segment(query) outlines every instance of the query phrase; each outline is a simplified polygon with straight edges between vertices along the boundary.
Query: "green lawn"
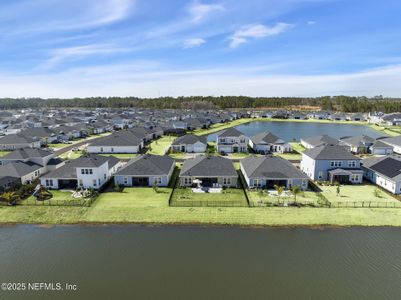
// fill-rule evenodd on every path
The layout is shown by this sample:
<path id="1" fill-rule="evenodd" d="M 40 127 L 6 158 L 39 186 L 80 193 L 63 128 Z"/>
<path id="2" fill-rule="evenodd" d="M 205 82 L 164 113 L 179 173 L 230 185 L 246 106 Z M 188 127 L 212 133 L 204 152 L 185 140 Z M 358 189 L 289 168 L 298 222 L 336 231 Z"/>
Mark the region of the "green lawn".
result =
<path id="1" fill-rule="evenodd" d="M 383 135 L 396 136 L 400 135 L 401 133 L 401 127 L 398 126 L 384 127 L 373 124 L 369 124 L 368 126 L 373 129 L 377 131 L 382 133 Z"/>
<path id="2" fill-rule="evenodd" d="M 337 186 L 319 186 L 322 190 L 323 195 L 332 203 L 336 203 L 340 202 L 343 203 L 347 202 L 351 204 L 351 203 L 372 202 L 372 204 L 379 202 L 395 202 L 401 205 L 401 204 L 397 199 L 386 193 L 382 191 L 380 193 L 380 197 L 376 197 L 373 192 L 378 189 L 378 188 L 373 185 L 367 184 L 360 185 L 344 185 L 340 187 L 340 194 L 338 197 L 336 192 Z"/>
<path id="3" fill-rule="evenodd" d="M 298 153 L 294 153 L 295 152 L 291 153 L 287 153 L 279 154 L 274 154 L 288 160 L 301 160 L 302 156 L 302 155 Z"/>
<path id="4" fill-rule="evenodd" d="M 206 206 L 215 205 L 217 206 L 222 205 L 243 206 L 247 206 L 247 202 L 246 198 L 242 189 L 236 189 L 232 188 L 223 190 L 221 193 L 193 193 L 190 188 L 177 188 L 174 192 L 173 196 L 172 201 L 174 205 L 185 204 L 189 206 Z"/>
<path id="5" fill-rule="evenodd" d="M 61 143 L 58 143 L 54 144 L 49 144 L 48 146 L 49 148 L 58 149 L 63 148 L 69 146 L 71 146 L 71 144 Z"/>
<path id="6" fill-rule="evenodd" d="M 277 202 L 285 203 L 292 202 L 295 200 L 293 195 L 287 196 L 281 196 L 280 198 L 276 196 L 270 196 L 265 190 L 262 190 L 258 191 L 247 191 L 248 196 L 251 203 L 252 202 L 255 206 L 266 202 L 273 203 L 279 203 Z M 297 196 L 297 201 L 304 204 L 309 203 L 317 204 L 317 196 L 315 192 L 307 191 L 301 191 Z"/>
<path id="7" fill-rule="evenodd" d="M 79 151 L 69 151 L 64 153 L 60 155 L 60 158 L 65 159 L 75 159 L 80 157 L 81 155 L 82 157 L 82 151 L 78 150 Z"/>
<path id="8" fill-rule="evenodd" d="M 4 156 L 12 152 L 13 151 L 0 151 L 0 157 Z"/>
<path id="9" fill-rule="evenodd" d="M 164 136 L 154 141 L 149 145 L 149 149 L 147 152 L 147 153 L 157 155 L 162 155 L 166 154 L 170 147 L 172 142 L 177 138 L 173 136 Z"/>
<path id="10" fill-rule="evenodd" d="M 292 142 L 290 143 L 292 147 L 295 152 L 302 153 L 306 150 L 305 147 L 304 147 L 299 143 L 296 142 Z"/>

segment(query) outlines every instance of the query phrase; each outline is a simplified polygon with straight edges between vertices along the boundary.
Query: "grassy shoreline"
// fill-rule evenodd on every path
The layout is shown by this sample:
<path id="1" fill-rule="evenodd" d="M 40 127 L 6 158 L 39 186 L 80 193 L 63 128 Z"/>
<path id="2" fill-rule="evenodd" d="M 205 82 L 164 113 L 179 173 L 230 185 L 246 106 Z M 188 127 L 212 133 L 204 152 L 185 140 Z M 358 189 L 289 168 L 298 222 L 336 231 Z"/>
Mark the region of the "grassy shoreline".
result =
<path id="1" fill-rule="evenodd" d="M 172 207 L 168 204 L 172 188 L 160 188 L 157 192 L 150 188 L 130 188 L 121 193 L 110 192 L 101 194 L 91 207 L 39 206 L 32 206 L 0 207 L 0 225 L 15 224 L 57 225 L 70 224 L 86 224 L 90 225 L 105 224 L 142 224 L 173 225 L 179 224 L 186 225 L 219 225 L 242 226 L 296 226 L 394 226 L 401 227 L 401 208 L 311 208 L 305 207 L 301 208 L 291 207 Z M 346 189 L 342 193 L 346 193 Z"/>
<path id="2" fill-rule="evenodd" d="M 192 132 L 196 135 L 207 135 L 229 128 L 253 122 L 286 122 L 309 123 L 331 124 L 354 125 L 359 125 L 366 126 L 374 130 L 390 136 L 395 136 L 401 134 L 401 128 L 395 126 L 394 129 L 387 127 L 383 127 L 373 124 L 367 122 L 359 121 L 345 121 L 319 120 L 309 119 L 305 120 L 287 119 L 260 118 L 259 118 L 243 118 L 239 119 L 225 123 L 215 124 L 207 129 L 199 129 Z"/>

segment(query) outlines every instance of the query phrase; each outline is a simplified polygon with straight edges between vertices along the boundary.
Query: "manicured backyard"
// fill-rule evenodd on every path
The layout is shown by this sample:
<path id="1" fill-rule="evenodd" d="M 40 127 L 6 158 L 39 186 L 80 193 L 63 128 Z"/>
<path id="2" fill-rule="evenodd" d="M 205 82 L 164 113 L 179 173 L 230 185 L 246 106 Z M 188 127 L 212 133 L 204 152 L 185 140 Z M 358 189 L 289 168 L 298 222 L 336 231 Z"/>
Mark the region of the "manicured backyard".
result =
<path id="1" fill-rule="evenodd" d="M 232 188 L 228 189 L 224 189 L 221 193 L 195 193 L 189 188 L 177 188 L 174 192 L 172 199 L 172 205 L 176 205 L 201 206 L 240 206 L 248 206 L 248 205 L 243 189 L 236 189 Z"/>
<path id="2" fill-rule="evenodd" d="M 340 193 L 341 194 L 337 195 L 337 186 L 319 186 L 322 191 L 322 194 L 332 203 L 345 203 L 347 202 L 351 204 L 364 202 L 366 203 L 371 202 L 371 204 L 384 203 L 396 203 L 401 206 L 401 202 L 395 198 L 384 191 L 380 191 L 379 195 L 375 195 L 375 191 L 379 191 L 377 187 L 373 185 L 369 184 L 364 184 L 360 185 L 346 185 L 340 186 Z"/>
<path id="3" fill-rule="evenodd" d="M 280 196 L 274 195 L 269 194 L 266 190 L 262 190 L 256 191 L 247 191 L 247 193 L 249 200 L 253 206 L 264 205 L 267 203 L 284 203 L 293 202 L 295 199 L 293 195 L 289 192 Z M 317 200 L 318 200 L 316 192 L 306 191 L 301 191 L 297 196 L 297 201 L 303 204 L 307 204 L 309 203 L 317 205 Z"/>

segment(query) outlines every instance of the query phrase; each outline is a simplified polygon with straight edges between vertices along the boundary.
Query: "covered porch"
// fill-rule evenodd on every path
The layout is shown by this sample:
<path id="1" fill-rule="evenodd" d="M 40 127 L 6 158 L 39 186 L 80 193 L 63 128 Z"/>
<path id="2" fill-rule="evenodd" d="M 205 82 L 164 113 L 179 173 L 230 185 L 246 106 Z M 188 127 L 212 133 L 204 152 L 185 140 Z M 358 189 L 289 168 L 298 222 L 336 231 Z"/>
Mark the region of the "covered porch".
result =
<path id="1" fill-rule="evenodd" d="M 340 169 L 336 169 L 328 172 L 329 176 L 329 181 L 332 183 L 337 182 L 341 184 L 355 184 L 362 183 L 363 175 L 363 171 L 361 170 L 352 170 Z"/>

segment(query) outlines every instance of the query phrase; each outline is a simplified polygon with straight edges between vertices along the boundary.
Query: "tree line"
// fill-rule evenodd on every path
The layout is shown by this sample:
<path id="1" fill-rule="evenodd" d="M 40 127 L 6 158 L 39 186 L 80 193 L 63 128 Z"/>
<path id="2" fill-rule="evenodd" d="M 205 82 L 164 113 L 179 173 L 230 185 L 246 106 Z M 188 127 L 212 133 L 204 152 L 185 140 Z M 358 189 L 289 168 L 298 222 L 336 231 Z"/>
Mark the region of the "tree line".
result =
<path id="1" fill-rule="evenodd" d="M 272 109 L 287 109 L 303 107 L 307 107 L 340 112 L 366 112 L 381 111 L 386 113 L 397 112 L 401 111 L 401 98 L 387 98 L 380 96 L 372 97 L 328 96 L 311 98 L 291 97 L 257 97 L 235 96 L 222 96 L 218 97 L 206 96 L 191 96 L 189 97 L 171 97 L 149 98 L 125 97 L 96 97 L 64 99 L 54 98 L 50 99 L 34 98 L 0 98 L 0 110 L 32 108 L 72 108 L 76 107 L 89 108 L 135 108 L 162 109 L 243 109 L 250 108 L 261 109 L 265 108 Z"/>

